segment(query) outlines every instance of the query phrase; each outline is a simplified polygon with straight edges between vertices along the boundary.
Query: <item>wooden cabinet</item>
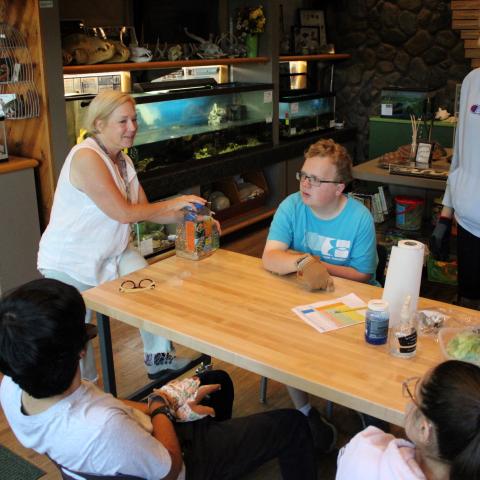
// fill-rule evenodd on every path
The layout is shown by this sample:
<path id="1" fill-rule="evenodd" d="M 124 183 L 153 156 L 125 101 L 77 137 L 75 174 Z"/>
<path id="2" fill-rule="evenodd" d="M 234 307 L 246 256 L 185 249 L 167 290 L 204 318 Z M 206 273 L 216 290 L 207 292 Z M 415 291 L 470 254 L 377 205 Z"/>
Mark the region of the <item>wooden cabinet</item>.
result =
<path id="1" fill-rule="evenodd" d="M 9 162 L 0 163 L 0 203 L 2 207 L 0 211 L 0 262 L 0 293 L 19 286 L 25 282 L 41 277 L 36 267 L 38 247 L 40 236 L 40 230 L 34 174 L 34 168 L 38 166 L 38 160 L 10 156 Z"/>

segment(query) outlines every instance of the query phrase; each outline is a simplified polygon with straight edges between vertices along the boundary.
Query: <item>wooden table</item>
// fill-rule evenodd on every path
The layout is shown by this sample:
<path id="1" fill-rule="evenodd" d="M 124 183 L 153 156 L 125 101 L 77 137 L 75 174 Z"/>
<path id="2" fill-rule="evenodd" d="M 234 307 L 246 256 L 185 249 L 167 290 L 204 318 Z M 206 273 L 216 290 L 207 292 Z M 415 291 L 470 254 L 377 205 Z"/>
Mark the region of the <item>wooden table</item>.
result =
<path id="1" fill-rule="evenodd" d="M 416 357 L 408 360 L 395 358 L 388 354 L 386 346 L 371 346 L 364 341 L 364 325 L 360 324 L 326 333 L 319 333 L 290 311 L 292 307 L 337 297 L 353 292 L 365 301 L 381 297 L 382 290 L 377 287 L 337 278 L 334 292 L 308 292 L 297 283 L 294 276 L 277 276 L 264 270 L 259 259 L 226 251 L 220 250 L 213 255 L 200 261 L 192 261 L 173 256 L 127 276 L 136 281 L 146 277 L 156 281 L 156 288 L 142 293 L 123 294 L 118 291 L 122 278 L 84 292 L 83 295 L 88 308 L 126 323 L 169 338 L 176 342 L 250 371 L 301 389 L 320 397 L 366 413 L 396 424 L 402 425 L 404 407 L 407 400 L 402 397 L 401 384 L 404 379 L 422 374 L 443 359 L 438 346 L 431 338 L 421 338 Z M 114 362 L 109 351 L 102 357 L 102 368 L 106 368 L 105 362 Z M 421 299 L 419 306 L 443 305 L 431 300 Z M 101 335 L 110 334 L 102 331 L 108 321 L 105 316 L 100 327 Z"/>

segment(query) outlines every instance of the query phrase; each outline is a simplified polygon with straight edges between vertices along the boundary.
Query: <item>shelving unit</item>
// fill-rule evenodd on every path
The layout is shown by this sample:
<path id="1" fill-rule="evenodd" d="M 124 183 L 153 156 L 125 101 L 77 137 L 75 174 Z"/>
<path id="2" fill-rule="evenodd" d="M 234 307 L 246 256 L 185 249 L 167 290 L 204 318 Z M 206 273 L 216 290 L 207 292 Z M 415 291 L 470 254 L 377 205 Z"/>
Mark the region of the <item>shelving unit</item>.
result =
<path id="1" fill-rule="evenodd" d="M 281 55 L 279 58 L 280 61 L 326 61 L 330 62 L 344 60 L 351 58 L 351 54 L 313 54 L 311 55 Z"/>
<path id="2" fill-rule="evenodd" d="M 141 183 L 149 198 L 159 199 L 158 195 L 167 196 L 186 189 L 195 188 L 238 174 L 262 170 L 265 174 L 270 188 L 266 205 L 259 208 L 253 207 L 247 212 L 239 214 L 222 222 L 224 234 L 230 233 L 272 216 L 279 202 L 288 194 L 287 189 L 288 184 L 293 182 L 298 187 L 292 176 L 297 164 L 303 161 L 303 152 L 306 146 L 323 137 L 331 137 L 340 142 L 353 142 L 355 134 L 354 129 L 332 130 L 320 130 L 312 134 L 305 134 L 286 139 L 280 139 L 279 103 L 280 77 L 279 72 L 280 62 L 298 61 L 311 62 L 308 68 L 316 71 L 324 63 L 331 67 L 329 77 L 333 75 L 333 65 L 338 62 L 348 60 L 352 56 L 345 54 L 278 55 L 279 34 L 278 25 L 274 22 L 267 22 L 265 34 L 261 36 L 260 56 L 253 58 L 236 58 L 198 59 L 136 63 L 130 62 L 118 64 L 72 65 L 62 67 L 64 75 L 96 74 L 114 72 L 138 72 L 152 70 L 171 70 L 186 67 L 197 67 L 218 65 L 228 67 L 229 80 L 233 82 L 262 83 L 273 84 L 273 115 L 271 119 L 272 145 L 253 148 L 249 151 L 241 150 L 211 159 L 203 159 L 198 162 L 179 163 L 177 168 L 157 169 L 158 176 L 140 175 Z M 279 11 L 278 2 L 268 0 L 264 5 L 267 18 L 277 18 Z M 228 11 L 233 12 L 240 3 L 235 0 L 229 2 L 223 13 L 223 28 L 228 28 Z M 139 131 L 138 143 L 143 135 Z M 139 74 L 132 73 L 132 78 Z M 317 85 L 311 84 L 314 89 Z"/>
<path id="3" fill-rule="evenodd" d="M 163 69 L 199 66 L 226 65 L 265 64 L 270 61 L 270 57 L 255 57 L 253 58 L 227 58 L 190 60 L 168 61 L 133 63 L 134 62 L 122 63 L 83 65 L 79 65 L 63 66 L 63 74 L 77 74 L 100 73 L 126 71 Z"/>

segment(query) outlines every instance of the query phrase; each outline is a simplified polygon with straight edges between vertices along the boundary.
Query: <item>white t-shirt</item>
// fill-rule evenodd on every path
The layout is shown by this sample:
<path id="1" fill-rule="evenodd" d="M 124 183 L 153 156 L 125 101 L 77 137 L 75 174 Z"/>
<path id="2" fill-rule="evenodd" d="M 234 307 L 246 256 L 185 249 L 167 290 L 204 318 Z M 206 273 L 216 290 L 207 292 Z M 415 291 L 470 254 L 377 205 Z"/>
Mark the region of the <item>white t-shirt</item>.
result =
<path id="1" fill-rule="evenodd" d="M 84 381 L 72 394 L 53 405 L 44 412 L 34 415 L 22 414 L 21 403 L 22 390 L 6 375 L 0 386 L 0 402 L 10 425 L 16 437 L 25 447 L 30 448 L 41 454 L 46 454 L 67 469 L 79 472 L 101 475 L 131 475 L 150 480 L 157 480 L 167 475 L 171 467 L 171 457 L 165 447 L 149 433 L 151 425 L 149 417 L 140 413 L 143 420 L 130 408 L 109 394 L 104 393 L 91 383 Z M 183 466 L 179 479 L 185 478 L 185 470 Z M 82 478 L 71 474 L 66 470 L 68 474 L 77 478 Z"/>
<path id="2" fill-rule="evenodd" d="M 384 432 L 376 427 L 370 426 L 352 438 L 348 444 L 340 450 L 338 458 L 336 480 L 426 480 L 426 477 L 415 460 L 415 445 L 408 441 L 396 438 L 392 435 Z"/>
<path id="3" fill-rule="evenodd" d="M 37 265 L 38 269 L 48 269 L 63 272 L 83 284 L 95 286 L 119 277 L 118 268 L 120 256 L 128 246 L 131 225 L 122 223 L 111 218 L 102 211 L 89 196 L 73 186 L 70 181 L 71 160 L 77 151 L 85 148 L 93 150 L 101 157 L 111 174 L 116 185 L 123 196 L 127 197 L 125 183 L 118 168 L 100 148 L 93 138 L 87 138 L 86 140 L 72 148 L 66 159 L 61 171 L 56 189 L 49 223 L 40 241 Z M 139 182 L 132 162 L 128 155 L 123 154 L 125 159 L 130 193 L 130 203 L 138 204 Z"/>

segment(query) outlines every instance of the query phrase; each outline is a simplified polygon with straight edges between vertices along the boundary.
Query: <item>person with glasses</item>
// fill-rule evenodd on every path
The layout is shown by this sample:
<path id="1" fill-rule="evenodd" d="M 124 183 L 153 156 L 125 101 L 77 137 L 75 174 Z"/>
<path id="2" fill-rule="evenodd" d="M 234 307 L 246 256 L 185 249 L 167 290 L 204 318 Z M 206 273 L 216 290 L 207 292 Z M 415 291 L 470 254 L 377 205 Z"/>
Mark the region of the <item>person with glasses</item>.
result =
<path id="1" fill-rule="evenodd" d="M 309 147 L 305 154 L 305 161 L 297 177 L 300 189 L 285 199 L 278 208 L 272 222 L 262 257 L 264 267 L 268 270 L 281 275 L 296 272 L 309 287 L 313 289 L 321 285 L 325 270 L 331 275 L 357 281 L 374 283 L 377 260 L 375 225 L 370 211 L 358 201 L 344 194 L 345 187 L 352 180 L 352 161 L 345 148 L 330 139 L 322 139 Z M 336 436 L 332 426 L 311 406 L 307 393 L 288 387 L 290 395 L 296 408 L 308 416 L 317 448 L 322 451 L 327 451 L 334 447 Z"/>
<path id="2" fill-rule="evenodd" d="M 91 382 L 80 379 L 79 359 L 84 356 L 89 334 L 84 322 L 85 305 L 78 289 L 54 279 L 39 279 L 28 283 L 5 295 L 0 301 L 0 371 L 5 375 L 0 386 L 0 402 L 8 422 L 18 440 L 26 447 L 47 455 L 61 468 L 63 478 L 87 479 L 100 478 L 212 480 L 241 478 L 272 458 L 278 460 L 282 478 L 286 480 L 315 480 L 317 468 L 311 434 L 304 416 L 294 409 L 273 410 L 243 417 L 231 418 L 234 393 L 232 381 L 226 372 L 212 370 L 204 372 L 195 377 L 169 383 L 153 393 L 146 403 L 121 401 L 102 391 Z"/>
<path id="3" fill-rule="evenodd" d="M 405 432 L 408 440 L 395 437 L 371 426 L 354 437 L 339 453 L 336 480 L 471 480 L 480 479 L 480 367 L 463 361 L 450 360 L 442 363 L 426 373 L 422 378 L 410 378 L 403 382 L 403 395 L 410 399 L 405 412 Z"/>
<path id="4" fill-rule="evenodd" d="M 117 91 L 106 91 L 99 94 L 91 101 L 86 114 L 85 122 L 88 138 L 72 148 L 65 161 L 59 177 L 49 223 L 40 241 L 37 266 L 44 277 L 57 279 L 72 285 L 82 291 L 148 266 L 145 258 L 136 250 L 129 247 L 131 224 L 146 220 L 157 223 L 175 223 L 182 218 L 182 209 L 186 207 L 196 210 L 195 203 L 204 204 L 205 200 L 195 195 L 186 195 L 160 202 L 150 203 L 139 181 L 131 159 L 123 150 L 132 147 L 137 131 L 137 117 L 134 100 L 130 95 Z M 189 364 L 191 359 L 177 357 L 171 341 L 141 329 L 144 351 L 144 360 L 148 375 L 152 380 L 164 374 L 165 370 L 179 370 Z M 82 378 L 93 381 L 98 377 L 92 346 L 89 342 L 86 353 L 81 362 Z M 90 322 L 91 313 L 88 309 L 85 322 Z"/>

